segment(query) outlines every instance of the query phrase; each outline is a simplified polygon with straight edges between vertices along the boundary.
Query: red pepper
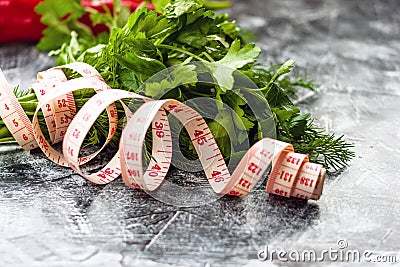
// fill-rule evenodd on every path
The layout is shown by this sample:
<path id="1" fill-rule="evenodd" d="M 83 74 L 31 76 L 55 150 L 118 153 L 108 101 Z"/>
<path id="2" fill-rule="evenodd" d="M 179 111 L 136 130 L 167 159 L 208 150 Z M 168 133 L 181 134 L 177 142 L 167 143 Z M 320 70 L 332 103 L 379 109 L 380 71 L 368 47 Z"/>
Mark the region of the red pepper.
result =
<path id="1" fill-rule="evenodd" d="M 27 41 L 38 41 L 42 36 L 42 31 L 46 28 L 40 21 L 40 16 L 34 12 L 34 7 L 42 0 L 0 0 L 0 43 Z M 104 4 L 111 10 L 113 6 L 113 0 L 82 0 L 81 4 L 86 7 L 90 7 L 103 12 L 102 4 Z M 121 5 L 128 6 L 133 10 L 134 10 L 143 2 L 139 0 L 123 0 Z M 95 33 L 106 29 L 104 27 L 91 25 L 89 18 L 86 16 L 81 21 L 91 27 Z M 149 9 L 153 7 L 148 4 Z"/>

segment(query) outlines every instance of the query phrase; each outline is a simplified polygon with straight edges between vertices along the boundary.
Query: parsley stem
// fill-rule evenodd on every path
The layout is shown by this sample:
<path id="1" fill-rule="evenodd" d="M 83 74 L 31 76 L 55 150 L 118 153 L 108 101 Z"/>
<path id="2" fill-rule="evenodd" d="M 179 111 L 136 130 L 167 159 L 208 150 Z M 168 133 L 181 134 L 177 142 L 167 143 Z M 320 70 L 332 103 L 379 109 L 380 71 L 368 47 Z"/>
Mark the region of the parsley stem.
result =
<path id="1" fill-rule="evenodd" d="M 197 92 L 191 92 L 192 95 L 200 96 L 205 97 L 210 97 L 210 94 L 201 93 Z"/>
<path id="2" fill-rule="evenodd" d="M 207 59 L 211 62 L 215 62 L 215 61 L 208 53 L 204 51 L 202 54 L 207 57 Z"/>
<path id="3" fill-rule="evenodd" d="M 180 52 L 188 55 L 198 60 L 203 62 L 207 62 L 208 64 L 208 61 L 190 52 L 180 48 L 163 44 L 157 44 L 156 47 L 161 48 L 168 49 Z"/>
<path id="4" fill-rule="evenodd" d="M 15 139 L 12 137 L 6 137 L 4 138 L 0 138 L 0 143 L 4 144 L 2 143 L 6 142 L 15 142 L 16 143 Z"/>

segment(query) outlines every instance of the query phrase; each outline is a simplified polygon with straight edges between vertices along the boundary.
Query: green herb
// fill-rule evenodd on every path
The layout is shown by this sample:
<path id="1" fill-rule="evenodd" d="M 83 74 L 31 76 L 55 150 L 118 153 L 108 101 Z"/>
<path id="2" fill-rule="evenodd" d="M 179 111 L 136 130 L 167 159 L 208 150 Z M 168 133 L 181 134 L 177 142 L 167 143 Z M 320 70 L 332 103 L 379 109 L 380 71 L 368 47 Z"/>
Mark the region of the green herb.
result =
<path id="1" fill-rule="evenodd" d="M 349 149 L 353 146 L 343 140 L 343 136 L 338 137 L 325 133 L 315 125 L 310 114 L 302 114 L 293 102 L 297 95 L 298 88 L 316 91 L 315 82 L 304 77 L 289 76 L 294 66 L 293 60 L 266 68 L 257 62 L 261 49 L 254 44 L 246 43 L 243 33 L 235 22 L 229 21 L 228 15 L 215 13 L 207 8 L 218 7 L 218 2 L 209 3 L 198 0 L 154 0 L 156 11 L 140 8 L 128 16 L 127 10 L 120 5 L 120 1 L 114 1 L 115 12 L 107 10 L 105 14 L 83 8 L 78 0 L 61 2 L 54 0 L 46 0 L 37 6 L 36 11 L 42 15 L 42 22 L 49 26 L 45 31 L 43 38 L 37 47 L 42 50 L 51 50 L 51 55 L 56 55 L 58 65 L 76 61 L 85 62 L 95 67 L 111 87 L 133 91 L 155 97 L 163 95 L 165 88 L 176 88 L 164 96 L 182 101 L 201 96 L 206 96 L 223 102 L 231 107 L 236 113 L 236 118 L 228 112 L 217 114 L 218 119 L 232 121 L 239 131 L 235 142 L 241 143 L 248 135 L 252 141 L 258 139 L 259 125 L 243 99 L 231 90 L 235 81 L 233 70 L 238 71 L 250 78 L 260 89 L 254 93 L 260 101 L 268 102 L 274 114 L 278 139 L 293 144 L 298 152 L 307 153 L 312 161 L 323 163 L 327 167 L 336 170 L 346 166 L 354 156 L 354 152 Z M 210 87 L 197 85 L 202 90 L 196 90 L 190 85 L 198 82 L 190 64 L 180 66 L 160 83 L 148 84 L 146 88 L 141 88 L 142 84 L 153 75 L 168 67 L 192 61 L 215 62 L 234 69 L 229 73 L 221 73 L 211 68 L 213 78 L 219 85 L 214 91 Z M 226 159 L 230 157 L 230 141 L 226 131 L 216 121 L 210 121 L 209 126 Z M 100 117 L 93 128 L 85 144 L 93 145 L 105 140 L 107 132 L 103 127 L 107 122 L 107 117 Z M 111 31 L 96 36 L 78 20 L 85 14 L 89 14 L 93 23 L 106 25 Z M 196 156 L 189 138 L 186 133 L 181 133 L 180 141 L 184 154 L 192 158 Z M 0 137 L 10 139 L 2 127 Z M 82 95 L 76 102 L 84 102 L 89 96 Z M 26 102 L 35 103 L 38 101 L 24 96 Z M 26 107 L 26 111 L 29 115 L 34 109 Z"/>

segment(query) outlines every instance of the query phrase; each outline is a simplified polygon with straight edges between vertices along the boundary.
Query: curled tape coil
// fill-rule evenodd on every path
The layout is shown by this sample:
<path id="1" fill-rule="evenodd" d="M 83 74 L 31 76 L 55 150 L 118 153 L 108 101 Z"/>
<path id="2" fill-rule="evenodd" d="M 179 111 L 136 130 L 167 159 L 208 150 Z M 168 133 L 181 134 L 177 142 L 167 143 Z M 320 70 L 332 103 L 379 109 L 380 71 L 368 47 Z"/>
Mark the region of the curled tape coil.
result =
<path id="1" fill-rule="evenodd" d="M 167 113 L 174 116 L 184 125 L 192 141 L 211 187 L 216 193 L 243 196 L 247 195 L 263 176 L 268 167 L 272 164 L 272 169 L 267 182 L 266 192 L 286 197 L 293 197 L 318 200 L 321 196 L 326 170 L 319 164 L 309 163 L 307 155 L 295 153 L 292 145 L 266 137 L 252 146 L 241 160 L 232 174 L 230 174 L 220 151 L 206 122 L 198 112 L 177 100 L 155 100 L 130 92 L 110 88 L 94 68 L 84 63 L 72 63 L 38 73 L 37 82 L 31 86 L 38 98 L 39 102 L 31 123 L 18 102 L 4 76 L 0 70 L 0 115 L 14 138 L 23 149 L 30 150 L 39 146 L 49 159 L 62 166 L 69 166 L 82 176 L 95 184 L 107 184 L 121 175 L 126 186 L 152 191 L 158 188 L 164 179 L 171 164 L 172 152 L 172 141 Z M 133 113 L 121 102 L 128 120 L 122 134 L 118 152 L 100 171 L 90 174 L 83 173 L 79 166 L 94 158 L 112 139 L 116 131 L 118 123 L 118 115 L 115 103 L 123 99 L 139 99 L 145 102 Z M 105 109 L 109 119 L 109 131 L 106 141 L 100 150 L 88 156 L 79 158 L 79 153 L 85 138 L 96 120 Z M 77 113 L 72 91 L 93 87 L 96 93 Z M 152 127 L 152 156 L 146 170 L 142 158 L 145 135 L 148 127 Z M 39 126 L 38 114 L 41 109 L 49 132 L 49 139 L 52 144 L 62 141 L 62 154 L 55 150 L 46 139 Z M 70 68 L 78 73 L 83 77 L 67 80 L 63 72 L 62 68 Z"/>

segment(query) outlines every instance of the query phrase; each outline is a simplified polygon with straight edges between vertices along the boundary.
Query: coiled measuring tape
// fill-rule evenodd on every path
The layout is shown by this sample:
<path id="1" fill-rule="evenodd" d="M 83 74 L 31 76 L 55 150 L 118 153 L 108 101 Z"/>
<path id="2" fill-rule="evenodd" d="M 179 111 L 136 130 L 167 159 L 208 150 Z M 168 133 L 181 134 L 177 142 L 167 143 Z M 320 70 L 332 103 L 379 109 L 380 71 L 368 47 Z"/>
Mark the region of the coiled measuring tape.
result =
<path id="1" fill-rule="evenodd" d="M 39 147 L 51 161 L 63 166 L 69 166 L 82 176 L 95 184 L 107 184 L 121 175 L 126 186 L 152 191 L 159 187 L 166 175 L 171 163 L 172 153 L 172 141 L 167 113 L 174 116 L 184 125 L 190 137 L 211 187 L 216 193 L 243 196 L 247 195 L 263 176 L 268 167 L 272 164 L 272 169 L 267 182 L 266 192 L 286 197 L 293 197 L 318 200 L 321 195 L 326 171 L 321 165 L 309 162 L 307 155 L 295 153 L 292 145 L 269 138 L 262 139 L 252 146 L 243 157 L 232 174 L 230 174 L 223 157 L 206 122 L 197 111 L 176 100 L 155 100 L 130 92 L 110 88 L 94 68 L 84 63 L 73 63 L 53 68 L 38 74 L 37 82 L 31 86 L 38 98 L 39 102 L 31 123 L 18 102 L 2 72 L 0 70 L 0 115 L 14 138 L 23 149 L 30 150 Z M 110 141 L 115 134 L 118 123 L 118 115 L 115 103 L 123 99 L 139 99 L 145 102 L 133 113 L 123 104 L 128 120 L 121 137 L 119 149 L 113 158 L 101 170 L 91 174 L 84 174 L 79 166 L 94 158 Z M 109 132 L 105 143 L 100 150 L 88 156 L 79 158 L 79 153 L 86 136 L 96 120 L 105 109 L 109 118 Z M 77 113 L 72 92 L 92 87 L 96 93 Z M 145 169 L 142 157 L 144 140 L 148 127 L 151 127 L 153 140 L 151 160 Z M 46 139 L 39 126 L 38 113 L 41 109 L 49 134 L 50 144 Z M 62 69 L 69 68 L 80 74 L 80 78 L 67 80 Z M 57 152 L 51 145 L 62 141 L 62 153 Z"/>

